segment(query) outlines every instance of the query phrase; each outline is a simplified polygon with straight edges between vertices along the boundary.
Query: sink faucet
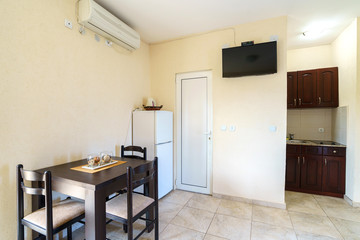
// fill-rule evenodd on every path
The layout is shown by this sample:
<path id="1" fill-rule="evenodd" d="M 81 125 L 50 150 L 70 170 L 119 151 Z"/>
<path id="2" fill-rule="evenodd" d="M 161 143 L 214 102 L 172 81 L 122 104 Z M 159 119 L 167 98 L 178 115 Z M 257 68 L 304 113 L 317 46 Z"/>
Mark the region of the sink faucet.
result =
<path id="1" fill-rule="evenodd" d="M 291 134 L 289 134 L 289 139 L 292 140 L 294 139 L 294 134 L 289 133 Z"/>

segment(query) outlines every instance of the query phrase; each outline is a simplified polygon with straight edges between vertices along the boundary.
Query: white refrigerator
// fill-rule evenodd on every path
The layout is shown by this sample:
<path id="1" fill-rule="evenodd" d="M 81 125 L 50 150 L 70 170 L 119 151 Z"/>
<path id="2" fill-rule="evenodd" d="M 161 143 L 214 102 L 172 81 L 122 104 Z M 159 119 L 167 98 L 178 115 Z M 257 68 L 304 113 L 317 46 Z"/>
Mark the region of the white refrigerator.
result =
<path id="1" fill-rule="evenodd" d="M 147 159 L 151 160 L 158 156 L 158 195 L 159 199 L 169 193 L 173 188 L 173 113 L 168 111 L 133 111 L 133 145 L 139 146 L 147 148 Z"/>

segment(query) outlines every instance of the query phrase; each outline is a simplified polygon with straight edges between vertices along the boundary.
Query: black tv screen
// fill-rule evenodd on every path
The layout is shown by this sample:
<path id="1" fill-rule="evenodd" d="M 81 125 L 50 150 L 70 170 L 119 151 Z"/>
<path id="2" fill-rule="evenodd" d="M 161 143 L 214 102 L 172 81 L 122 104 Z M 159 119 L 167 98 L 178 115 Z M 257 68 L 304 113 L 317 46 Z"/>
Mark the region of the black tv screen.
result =
<path id="1" fill-rule="evenodd" d="M 251 45 L 249 46 L 244 46 L 222 49 L 222 55 L 223 77 L 227 78 L 254 75 L 260 75 L 276 73 L 277 71 L 277 41 L 272 41 L 274 42 L 269 42 Z"/>

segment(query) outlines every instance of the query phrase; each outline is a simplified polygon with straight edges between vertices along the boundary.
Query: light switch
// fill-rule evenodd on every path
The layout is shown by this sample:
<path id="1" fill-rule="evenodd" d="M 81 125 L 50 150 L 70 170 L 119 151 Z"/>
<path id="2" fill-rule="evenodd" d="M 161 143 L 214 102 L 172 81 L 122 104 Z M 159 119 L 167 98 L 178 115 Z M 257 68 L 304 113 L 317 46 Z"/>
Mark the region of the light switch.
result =
<path id="1" fill-rule="evenodd" d="M 277 127 L 275 126 L 270 126 L 269 129 L 270 132 L 276 132 L 277 131 Z"/>
<path id="2" fill-rule="evenodd" d="M 226 131 L 227 130 L 227 126 L 226 125 L 222 125 L 221 127 L 221 131 Z"/>

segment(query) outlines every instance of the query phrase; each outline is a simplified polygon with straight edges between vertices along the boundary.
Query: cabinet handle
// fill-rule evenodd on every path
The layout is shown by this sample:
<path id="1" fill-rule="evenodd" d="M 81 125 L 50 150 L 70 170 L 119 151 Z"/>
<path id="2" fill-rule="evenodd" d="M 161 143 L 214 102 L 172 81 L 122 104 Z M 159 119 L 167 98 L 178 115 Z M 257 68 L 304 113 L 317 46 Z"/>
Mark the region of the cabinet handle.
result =
<path id="1" fill-rule="evenodd" d="M 302 101 L 300 97 L 299 100 L 299 107 L 302 103 Z"/>
<path id="2" fill-rule="evenodd" d="M 294 99 L 294 106 L 296 106 L 296 99 Z"/>
<path id="3" fill-rule="evenodd" d="M 319 104 L 321 104 L 321 97 L 319 97 Z"/>
<path id="4" fill-rule="evenodd" d="M 300 165 L 300 157 L 298 157 L 298 165 Z"/>
<path id="5" fill-rule="evenodd" d="M 325 167 L 327 165 L 327 161 L 325 157 Z"/>
<path id="6" fill-rule="evenodd" d="M 305 164 L 305 157 L 303 157 L 303 164 Z"/>
<path id="7" fill-rule="evenodd" d="M 338 152 L 335 150 L 333 150 L 333 153 L 336 154 Z"/>

